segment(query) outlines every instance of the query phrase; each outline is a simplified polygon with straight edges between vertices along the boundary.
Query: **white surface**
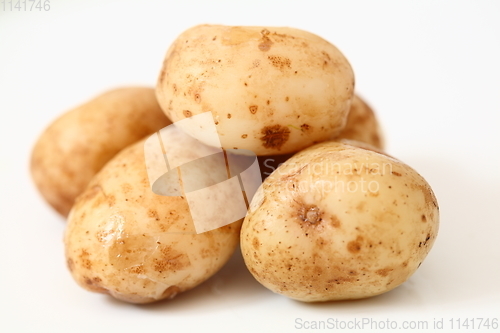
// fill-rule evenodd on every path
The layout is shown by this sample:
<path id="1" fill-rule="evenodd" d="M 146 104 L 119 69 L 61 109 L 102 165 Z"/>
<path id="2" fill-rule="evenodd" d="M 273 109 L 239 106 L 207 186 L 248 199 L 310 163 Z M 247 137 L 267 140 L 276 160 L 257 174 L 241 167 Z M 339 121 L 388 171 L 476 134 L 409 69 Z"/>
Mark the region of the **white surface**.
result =
<path id="1" fill-rule="evenodd" d="M 444 319 L 444 331 L 450 331 L 450 319 L 500 316 L 500 220 L 498 210 L 500 194 L 500 135 L 498 130 L 500 107 L 500 3 L 493 1 L 414 2 L 328 1 L 279 2 L 265 1 L 184 1 L 54 1 L 49 12 L 0 12 L 0 255 L 0 332 L 178 332 L 187 331 L 292 332 L 298 330 L 296 320 L 350 320 L 366 318 L 395 321 L 402 325 L 404 320 L 427 321 L 431 332 L 435 320 Z M 218 274 L 201 286 L 171 301 L 147 306 L 137 306 L 121 303 L 103 295 L 88 293 L 75 284 L 65 267 L 62 239 L 65 222 L 44 203 L 31 182 L 28 170 L 30 148 L 45 126 L 62 112 L 109 88 L 126 84 L 154 84 L 167 48 L 174 38 L 185 29 L 198 23 L 219 23 L 237 25 L 281 25 L 302 28 L 318 34 L 336 44 L 349 59 L 356 73 L 356 89 L 377 111 L 386 133 L 389 153 L 408 163 L 424 176 L 433 187 L 441 207 L 441 227 L 435 246 L 416 274 L 402 286 L 382 296 L 360 301 L 319 304 L 302 304 L 269 292 L 252 279 L 238 255 Z"/>

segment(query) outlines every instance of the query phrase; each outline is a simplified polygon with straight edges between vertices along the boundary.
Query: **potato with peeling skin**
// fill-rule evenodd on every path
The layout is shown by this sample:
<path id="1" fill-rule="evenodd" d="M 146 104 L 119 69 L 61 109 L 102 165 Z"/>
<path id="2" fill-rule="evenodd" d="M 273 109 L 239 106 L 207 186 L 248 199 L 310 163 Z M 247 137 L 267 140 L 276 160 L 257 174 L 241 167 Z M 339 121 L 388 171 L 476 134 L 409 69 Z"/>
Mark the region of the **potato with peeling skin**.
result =
<path id="1" fill-rule="evenodd" d="M 250 150 L 259 155 L 285 154 L 298 151 L 317 142 L 324 141 L 338 134 L 344 126 L 354 90 L 354 74 L 348 61 L 337 48 L 325 40 L 311 33 L 297 29 L 281 27 L 255 27 L 200 25 L 187 30 L 178 37 L 167 52 L 157 84 L 157 96 L 162 109 L 174 122 L 208 111 L 212 111 L 223 148 L 228 149 L 237 148 Z M 190 133 L 196 137 L 197 133 L 194 128 Z"/>
<path id="2" fill-rule="evenodd" d="M 428 183 L 414 170 L 407 165 L 388 156 L 343 143 L 330 141 L 316 145 L 294 155 L 267 178 L 251 202 L 251 211 L 244 220 L 241 233 L 241 250 L 248 269 L 259 282 L 271 290 L 297 300 L 308 302 L 355 299 L 373 296 L 389 291 L 406 281 L 417 269 L 431 249 L 438 231 L 439 213 L 436 199 Z"/>
<path id="3" fill-rule="evenodd" d="M 347 139 L 363 142 L 371 145 L 379 149 L 384 149 L 384 138 L 382 130 L 374 112 L 370 106 L 361 98 L 357 95 L 354 95 L 349 113 L 347 119 L 346 125 L 342 130 L 339 135 L 332 137 L 336 140 Z"/>
<path id="4" fill-rule="evenodd" d="M 41 135 L 34 147 L 31 158 L 31 171 L 32 177 L 41 194 L 52 207 L 63 216 L 67 216 L 77 196 L 81 194 L 91 179 L 103 166 L 107 162 L 122 149 L 150 134 L 170 124 L 170 120 L 162 113 L 155 96 L 154 89 L 147 87 L 126 87 L 112 90 L 102 94 L 86 103 L 67 112 L 52 123 Z"/>
<path id="5" fill-rule="evenodd" d="M 242 219 L 218 229 L 196 234 L 186 198 L 182 196 L 161 196 L 153 193 L 150 187 L 144 157 L 144 142 L 140 141 L 116 155 L 93 179 L 82 195 L 78 197 L 70 213 L 64 239 L 67 263 L 72 275 L 79 285 L 90 291 L 106 293 L 120 300 L 133 303 L 147 303 L 169 298 L 198 285 L 214 274 L 223 266 L 233 253 L 238 243 Z M 192 153 L 189 149 L 179 147 L 174 144 L 165 146 L 167 150 L 171 148 L 182 158 Z M 224 200 L 219 200 L 221 207 L 225 205 Z"/>

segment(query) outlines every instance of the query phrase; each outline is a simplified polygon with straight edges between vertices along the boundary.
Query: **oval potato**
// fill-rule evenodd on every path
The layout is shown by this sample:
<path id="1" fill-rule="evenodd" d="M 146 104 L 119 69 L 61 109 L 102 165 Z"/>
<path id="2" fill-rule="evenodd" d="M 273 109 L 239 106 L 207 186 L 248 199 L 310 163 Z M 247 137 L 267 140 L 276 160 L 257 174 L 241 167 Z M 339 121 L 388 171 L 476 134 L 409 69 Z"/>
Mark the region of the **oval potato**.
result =
<path id="1" fill-rule="evenodd" d="M 108 294 L 120 300 L 133 303 L 147 303 L 169 298 L 194 287 L 207 279 L 220 269 L 233 253 L 238 243 L 241 220 L 220 228 L 197 234 L 195 229 L 186 198 L 182 196 L 161 196 L 153 193 L 150 189 L 144 156 L 144 142 L 140 141 L 116 155 L 93 179 L 83 194 L 78 197 L 69 217 L 64 239 L 67 263 L 72 275 L 79 285 L 88 290 Z M 185 157 L 192 153 L 187 149 L 183 149 Z M 183 154 L 179 148 L 176 153 Z"/>
<path id="2" fill-rule="evenodd" d="M 241 234 L 241 248 L 244 260 L 249 270 L 260 283 L 274 292 L 302 301 L 310 302 L 365 298 L 386 292 L 405 282 L 420 265 L 430 250 L 436 238 L 439 222 L 439 213 L 436 199 L 428 183 L 411 167 L 391 157 L 343 143 L 330 141 L 316 145 L 298 153 L 284 163 L 266 179 L 251 202 L 250 211 L 243 223 Z"/>
<path id="3" fill-rule="evenodd" d="M 33 149 L 31 159 L 31 171 L 32 177 L 41 194 L 52 207 L 63 216 L 67 215 L 77 196 L 81 194 L 91 179 L 103 166 L 108 161 L 122 149 L 150 134 L 170 124 L 170 120 L 162 113 L 155 96 L 154 89 L 147 87 L 127 87 L 112 90 L 102 94 L 88 102 L 65 113 L 51 124 L 40 136 Z"/>
<path id="4" fill-rule="evenodd" d="M 187 30 L 178 37 L 167 52 L 157 84 L 157 97 L 162 108 L 173 122 L 208 111 L 212 112 L 223 149 L 235 148 L 251 150 L 258 155 L 284 154 L 298 151 L 317 142 L 324 141 L 338 134 L 345 124 L 354 89 L 354 74 L 348 61 L 337 48 L 325 40 L 311 33 L 297 29 L 280 27 L 252 27 L 209 25 L 200 25 Z M 191 134 L 204 143 L 203 139 L 192 129 Z"/>

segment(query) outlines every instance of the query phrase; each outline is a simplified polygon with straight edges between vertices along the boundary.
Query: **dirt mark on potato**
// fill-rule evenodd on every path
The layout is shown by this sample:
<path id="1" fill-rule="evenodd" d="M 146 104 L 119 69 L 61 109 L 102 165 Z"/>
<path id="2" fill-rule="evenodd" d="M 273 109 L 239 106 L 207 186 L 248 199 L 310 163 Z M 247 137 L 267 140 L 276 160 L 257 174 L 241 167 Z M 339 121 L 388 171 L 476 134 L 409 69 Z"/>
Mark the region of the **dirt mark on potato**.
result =
<path id="1" fill-rule="evenodd" d="M 261 131 L 262 135 L 260 139 L 262 141 L 262 145 L 266 148 L 275 149 L 280 150 L 283 145 L 288 141 L 290 133 L 289 129 L 280 125 L 274 125 L 272 126 L 265 126 Z"/>
<path id="2" fill-rule="evenodd" d="M 262 36 L 262 40 L 258 45 L 259 50 L 264 52 L 269 51 L 273 43 L 268 36 L 270 34 L 269 30 L 265 29 L 264 28 L 261 32 Z"/>
<path id="3" fill-rule="evenodd" d="M 360 252 L 361 251 L 363 238 L 360 236 L 359 235 L 356 239 L 356 240 L 351 241 L 347 244 L 347 248 L 350 253 L 356 254 Z"/>
<path id="4" fill-rule="evenodd" d="M 286 57 L 276 56 L 269 55 L 268 58 L 269 62 L 270 60 L 271 65 L 283 71 L 284 70 L 288 68 L 289 70 L 291 67 L 291 61 L 290 59 Z"/>

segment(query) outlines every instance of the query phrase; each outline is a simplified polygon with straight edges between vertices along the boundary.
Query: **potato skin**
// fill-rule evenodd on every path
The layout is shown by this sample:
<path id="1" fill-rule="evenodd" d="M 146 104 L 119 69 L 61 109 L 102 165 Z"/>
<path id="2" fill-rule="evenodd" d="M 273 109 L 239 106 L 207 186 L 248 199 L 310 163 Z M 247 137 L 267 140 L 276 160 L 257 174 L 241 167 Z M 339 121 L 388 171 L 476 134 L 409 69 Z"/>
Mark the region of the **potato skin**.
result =
<path id="1" fill-rule="evenodd" d="M 258 155 L 286 154 L 298 151 L 317 142 L 324 141 L 338 134 L 345 124 L 354 89 L 354 74 L 347 60 L 337 48 L 325 40 L 313 34 L 297 29 L 281 27 L 255 27 L 200 25 L 187 30 L 178 37 L 167 52 L 157 84 L 157 96 L 162 109 L 174 122 L 208 111 L 212 111 L 223 148 L 229 149 L 236 148 L 251 150 Z"/>
<path id="2" fill-rule="evenodd" d="M 196 235 L 187 202 L 184 197 L 160 196 L 153 193 L 150 188 L 144 158 L 144 142 L 140 141 L 116 155 L 92 180 L 87 188 L 78 198 L 70 213 L 64 239 L 67 263 L 73 277 L 79 285 L 88 290 L 108 294 L 120 300 L 132 303 L 147 303 L 169 298 L 194 287 L 207 279 L 220 269 L 233 253 L 238 243 L 241 220 L 217 229 Z"/>
<path id="3" fill-rule="evenodd" d="M 33 179 L 41 194 L 52 207 L 63 216 L 67 216 L 76 197 L 81 194 L 91 179 L 103 166 L 112 157 L 125 147 L 170 124 L 170 120 L 162 113 L 155 96 L 154 89 L 147 87 L 125 87 L 106 92 L 84 104 L 69 111 L 53 122 L 41 135 L 36 143 L 32 152 L 30 169 Z"/>
<path id="4" fill-rule="evenodd" d="M 347 119 L 346 125 L 342 130 L 339 135 L 332 137 L 336 140 L 346 139 L 364 142 L 382 150 L 384 149 L 384 136 L 381 128 L 374 111 L 362 98 L 355 94 L 351 106 Z"/>
<path id="5" fill-rule="evenodd" d="M 244 220 L 241 233 L 241 250 L 248 269 L 259 282 L 271 290 L 297 300 L 308 302 L 355 299 L 373 296 L 389 291 L 407 280 L 421 264 L 433 245 L 438 231 L 439 213 L 436 199 L 427 182 L 415 171 L 407 165 L 388 156 L 343 143 L 330 141 L 316 145 L 294 155 L 267 178 L 251 202 L 251 211 Z"/>

